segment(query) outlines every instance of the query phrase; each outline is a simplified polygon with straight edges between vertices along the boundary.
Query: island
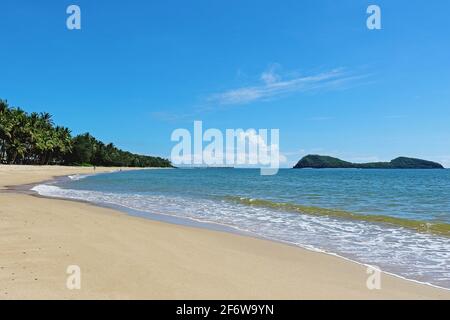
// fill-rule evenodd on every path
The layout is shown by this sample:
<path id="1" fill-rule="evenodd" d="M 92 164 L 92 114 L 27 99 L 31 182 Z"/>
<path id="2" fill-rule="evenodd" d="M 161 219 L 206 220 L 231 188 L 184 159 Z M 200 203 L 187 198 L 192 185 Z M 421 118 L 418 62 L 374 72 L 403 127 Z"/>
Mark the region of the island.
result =
<path id="1" fill-rule="evenodd" d="M 330 168 L 345 168 L 368 169 L 445 169 L 441 164 L 435 162 L 419 159 L 404 157 L 399 157 L 389 162 L 358 163 L 348 162 L 334 157 L 318 155 L 307 155 L 300 160 L 294 167 L 294 169 L 311 168 L 319 169 Z"/>

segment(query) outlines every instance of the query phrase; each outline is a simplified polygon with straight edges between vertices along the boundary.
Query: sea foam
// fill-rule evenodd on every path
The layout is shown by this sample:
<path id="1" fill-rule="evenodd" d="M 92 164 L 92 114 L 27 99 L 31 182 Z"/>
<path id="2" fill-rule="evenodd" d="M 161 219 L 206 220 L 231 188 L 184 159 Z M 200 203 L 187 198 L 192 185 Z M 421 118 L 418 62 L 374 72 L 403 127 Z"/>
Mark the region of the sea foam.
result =
<path id="1" fill-rule="evenodd" d="M 428 283 L 450 289 L 450 238 L 424 233 L 420 233 L 402 227 L 385 225 L 363 221 L 355 221 L 328 216 L 317 216 L 277 210 L 266 207 L 251 206 L 231 202 L 226 199 L 201 199 L 189 197 L 129 193 L 103 192 L 99 191 L 67 189 L 54 185 L 38 185 L 32 189 L 42 195 L 56 197 L 83 200 L 99 204 L 107 204 L 140 211 L 145 217 L 145 213 L 161 214 L 190 219 L 197 221 L 221 224 L 262 237 L 299 246 L 307 249 L 335 254 L 365 264 L 376 265 L 384 271 L 399 275 L 406 278 Z"/>

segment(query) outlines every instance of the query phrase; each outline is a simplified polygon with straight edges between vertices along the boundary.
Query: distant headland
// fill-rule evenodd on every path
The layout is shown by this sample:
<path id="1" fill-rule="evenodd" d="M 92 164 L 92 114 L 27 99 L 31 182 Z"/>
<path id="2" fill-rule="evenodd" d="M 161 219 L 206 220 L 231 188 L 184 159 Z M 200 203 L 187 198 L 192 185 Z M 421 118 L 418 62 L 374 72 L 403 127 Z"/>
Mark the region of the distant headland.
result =
<path id="1" fill-rule="evenodd" d="M 327 168 L 346 168 L 369 169 L 445 169 L 441 164 L 435 162 L 419 159 L 403 157 L 399 157 L 389 162 L 358 163 L 353 163 L 329 156 L 315 155 L 307 155 L 300 160 L 294 167 L 294 169 L 309 168 L 314 168 L 318 169 Z"/>

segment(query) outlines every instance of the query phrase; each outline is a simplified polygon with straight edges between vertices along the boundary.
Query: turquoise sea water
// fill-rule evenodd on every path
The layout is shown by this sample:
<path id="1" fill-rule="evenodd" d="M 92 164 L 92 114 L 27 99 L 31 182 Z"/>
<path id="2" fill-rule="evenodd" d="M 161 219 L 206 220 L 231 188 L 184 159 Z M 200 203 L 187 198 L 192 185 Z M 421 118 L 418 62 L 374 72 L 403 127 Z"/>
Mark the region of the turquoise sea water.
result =
<path id="1" fill-rule="evenodd" d="M 281 170 L 276 176 L 260 176 L 258 169 L 180 169 L 176 170 L 147 170 L 94 175 L 85 177 L 75 176 L 52 185 L 40 185 L 34 189 L 44 195 L 87 200 L 95 203 L 113 205 L 140 211 L 143 216 L 147 214 L 160 214 L 219 224 L 262 237 L 285 242 L 311 249 L 329 252 L 363 263 L 377 266 L 385 271 L 416 280 L 450 288 L 450 236 L 444 232 L 433 232 L 432 226 L 440 226 L 441 230 L 446 230 L 450 225 L 450 170 Z M 417 223 L 425 228 L 411 228 L 410 221 Z M 383 219 L 390 216 L 396 219 Z"/>

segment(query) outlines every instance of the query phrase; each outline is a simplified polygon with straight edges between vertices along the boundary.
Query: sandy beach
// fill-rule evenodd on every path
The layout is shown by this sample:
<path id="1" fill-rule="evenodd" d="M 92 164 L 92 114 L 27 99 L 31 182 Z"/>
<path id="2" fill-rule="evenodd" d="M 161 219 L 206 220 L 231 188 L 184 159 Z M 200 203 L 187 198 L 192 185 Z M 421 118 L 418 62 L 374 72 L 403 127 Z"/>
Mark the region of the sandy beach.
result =
<path id="1" fill-rule="evenodd" d="M 35 183 L 58 176 L 93 172 L 93 168 L 63 167 L 0 166 L 0 254 L 0 299 L 450 299 L 450 292 L 382 273 L 380 290 L 369 290 L 366 285 L 367 278 L 366 267 L 340 258 L 274 242 L 220 232 L 163 223 L 135 217 L 113 210 L 79 202 L 56 199 L 49 199 L 17 192 L 6 191 L 6 187 Z M 67 268 L 70 264 L 81 267 L 81 290 L 70 290 L 66 288 Z M 96 172 L 110 172 L 118 168 L 97 168 Z"/>

